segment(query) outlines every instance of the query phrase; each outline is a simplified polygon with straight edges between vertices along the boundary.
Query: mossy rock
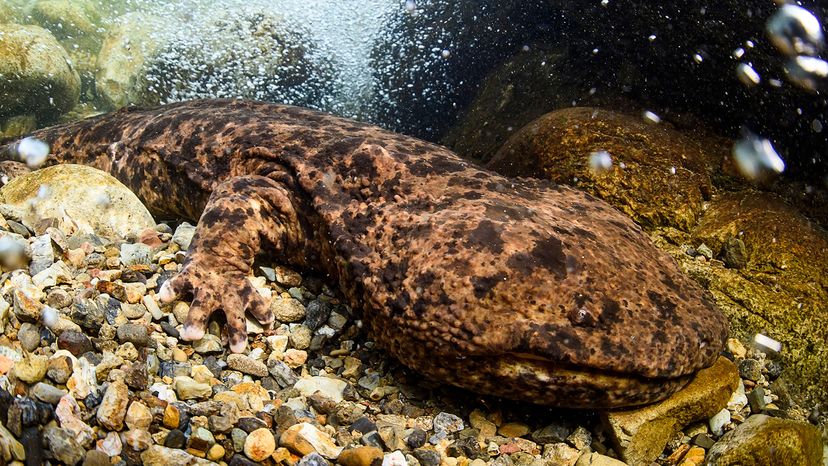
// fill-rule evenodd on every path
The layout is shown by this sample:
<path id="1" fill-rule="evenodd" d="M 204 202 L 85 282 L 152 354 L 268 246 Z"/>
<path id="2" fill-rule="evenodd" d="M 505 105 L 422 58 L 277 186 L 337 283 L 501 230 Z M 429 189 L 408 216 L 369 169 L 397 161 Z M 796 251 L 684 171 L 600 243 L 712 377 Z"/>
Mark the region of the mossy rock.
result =
<path id="1" fill-rule="evenodd" d="M 89 0 L 37 0 L 32 6 L 30 14 L 35 23 L 51 31 L 54 36 L 62 43 L 68 51 L 78 47 L 88 52 L 97 53 L 102 41 L 103 35 L 102 21 L 98 11 L 99 7 Z"/>
<path id="2" fill-rule="evenodd" d="M 0 73 L 3 77 L 0 81 L 0 116 L 8 116 L 22 114 L 37 114 L 41 121 L 50 119 L 73 108 L 78 101 L 80 90 L 80 79 L 66 52 L 55 39 L 50 32 L 37 26 L 25 26 L 14 24 L 0 24 Z"/>
<path id="3" fill-rule="evenodd" d="M 737 237 L 744 243 L 747 256 L 746 266 L 738 270 L 724 267 L 718 262 L 699 262 L 675 248 L 673 252 L 685 270 L 712 293 L 717 304 L 730 319 L 733 336 L 751 340 L 756 333 L 761 333 L 780 341 L 783 346 L 781 354 L 786 369 L 783 375 L 796 388 L 797 398 L 809 404 L 828 401 L 828 306 L 828 233 L 772 194 L 754 191 L 723 194 L 712 201 L 688 241 L 694 246 L 704 243 L 719 255 L 726 240 Z"/>
<path id="4" fill-rule="evenodd" d="M 749 417 L 745 422 L 724 436 L 709 450 L 705 463 L 712 466 L 751 466 L 755 465 L 796 466 L 822 466 L 823 448 L 820 433 L 814 426 L 799 422 L 775 418 L 760 414 Z"/>
<path id="5" fill-rule="evenodd" d="M 697 140 L 680 133 L 665 123 L 655 124 L 648 122 L 641 116 L 631 116 L 597 108 L 575 107 L 553 111 L 537 119 L 520 130 L 501 148 L 488 164 L 488 168 L 508 176 L 523 176 L 544 178 L 581 188 L 603 199 L 622 211 L 645 228 L 671 227 L 690 232 L 701 212 L 703 203 L 712 194 L 712 174 L 727 156 L 728 150 L 723 141 L 716 139 Z M 599 151 L 609 152 L 613 163 L 609 170 L 597 171 L 590 167 L 590 154 Z"/>

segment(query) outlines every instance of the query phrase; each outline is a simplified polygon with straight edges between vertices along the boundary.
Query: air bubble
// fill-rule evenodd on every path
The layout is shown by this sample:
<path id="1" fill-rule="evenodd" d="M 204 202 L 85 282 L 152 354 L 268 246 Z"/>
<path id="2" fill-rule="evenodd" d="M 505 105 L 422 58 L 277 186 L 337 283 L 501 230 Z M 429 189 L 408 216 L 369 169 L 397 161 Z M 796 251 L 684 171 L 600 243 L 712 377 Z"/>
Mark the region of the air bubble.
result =
<path id="1" fill-rule="evenodd" d="M 783 53 L 790 56 L 803 54 L 808 55 L 817 55 L 824 46 L 824 39 L 819 20 L 809 11 L 796 5 L 786 4 L 780 8 L 768 21 L 766 27 L 767 34 L 775 46 Z"/>
<path id="2" fill-rule="evenodd" d="M 750 65 L 745 63 L 742 63 L 737 66 L 736 74 L 739 79 L 745 86 L 752 87 L 759 84 L 761 80 L 759 75 Z"/>
<path id="3" fill-rule="evenodd" d="M 797 56 L 785 64 L 785 70 L 788 80 L 803 89 L 810 91 L 817 91 L 821 80 L 828 78 L 828 63 L 819 58 L 807 56 Z"/>
<path id="4" fill-rule="evenodd" d="M 785 168 L 784 162 L 774 148 L 770 140 L 758 136 L 746 131 L 744 137 L 734 144 L 732 151 L 733 160 L 738 171 L 746 178 L 755 182 L 759 182 L 767 180 L 783 172 Z"/>
<path id="5" fill-rule="evenodd" d="M 25 162 L 29 168 L 38 168 L 45 162 L 48 157 L 50 150 L 49 145 L 45 142 L 33 137 L 26 137 L 18 142 L 16 148 L 17 153 L 21 161 Z"/>
<path id="6" fill-rule="evenodd" d="M 647 121 L 651 123 L 656 123 L 656 124 L 661 122 L 661 117 L 655 113 L 651 111 L 648 110 L 643 112 L 643 118 Z"/>
<path id="7" fill-rule="evenodd" d="M 605 173 L 611 170 L 612 166 L 612 158 L 610 154 L 604 150 L 596 151 L 591 153 L 589 157 L 589 165 L 592 172 L 597 174 L 601 173 Z"/>

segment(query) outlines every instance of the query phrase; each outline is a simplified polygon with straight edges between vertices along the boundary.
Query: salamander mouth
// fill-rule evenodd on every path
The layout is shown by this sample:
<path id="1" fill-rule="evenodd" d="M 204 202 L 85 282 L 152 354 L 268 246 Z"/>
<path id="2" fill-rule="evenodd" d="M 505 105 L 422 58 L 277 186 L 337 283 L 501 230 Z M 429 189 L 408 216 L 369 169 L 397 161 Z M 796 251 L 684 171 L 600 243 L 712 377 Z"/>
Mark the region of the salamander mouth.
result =
<path id="1" fill-rule="evenodd" d="M 682 388 L 692 379 L 692 375 L 658 378 L 649 378 L 634 374 L 616 373 L 573 366 L 563 366 L 535 355 L 516 353 L 511 353 L 497 356 L 494 366 L 496 378 L 502 381 L 513 381 L 513 388 L 508 390 L 497 390 L 502 397 L 515 398 L 502 392 L 506 391 L 513 393 L 518 386 L 524 400 L 527 392 L 535 399 L 537 404 L 551 405 L 574 408 L 611 408 L 641 405 L 661 401 Z"/>

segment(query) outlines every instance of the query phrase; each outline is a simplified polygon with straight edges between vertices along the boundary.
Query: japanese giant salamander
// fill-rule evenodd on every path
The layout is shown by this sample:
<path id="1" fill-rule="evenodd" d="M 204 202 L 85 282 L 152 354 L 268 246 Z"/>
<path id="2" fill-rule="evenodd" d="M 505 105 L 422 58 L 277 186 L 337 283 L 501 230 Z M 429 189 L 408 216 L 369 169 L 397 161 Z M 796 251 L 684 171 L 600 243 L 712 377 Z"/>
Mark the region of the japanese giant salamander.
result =
<path id="1" fill-rule="evenodd" d="M 696 371 L 712 364 L 725 343 L 727 321 L 670 257 L 657 249 L 637 225 L 606 203 L 576 189 L 533 179 L 508 179 L 482 169 L 442 147 L 351 120 L 297 107 L 238 100 L 200 100 L 147 109 L 130 109 L 33 133 L 52 147 L 49 163 L 80 163 L 108 171 L 132 189 L 155 214 L 200 220 L 181 272 L 161 286 L 160 300 L 193 299 L 181 336 L 185 340 L 201 339 L 213 311 L 225 312 L 231 351 L 242 352 L 246 346 L 245 311 L 265 325 L 275 320 L 267 302 L 248 281 L 255 255 L 264 253 L 281 263 L 327 274 L 365 321 L 371 337 L 402 363 L 430 377 L 474 391 L 542 404 L 573 407 L 611 407 L 637 405 L 660 400 L 684 386 Z"/>

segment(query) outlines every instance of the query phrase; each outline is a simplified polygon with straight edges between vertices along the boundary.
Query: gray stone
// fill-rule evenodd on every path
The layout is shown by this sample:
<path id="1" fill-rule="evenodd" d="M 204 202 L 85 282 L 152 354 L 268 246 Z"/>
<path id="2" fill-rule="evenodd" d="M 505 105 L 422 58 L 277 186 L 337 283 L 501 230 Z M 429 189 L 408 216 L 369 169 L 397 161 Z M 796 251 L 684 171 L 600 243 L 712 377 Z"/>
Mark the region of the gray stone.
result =
<path id="1" fill-rule="evenodd" d="M 54 252 L 51 239 L 49 235 L 42 235 L 34 237 L 30 244 L 31 250 L 31 261 L 29 265 L 29 270 L 31 275 L 35 275 L 50 267 L 54 262 Z"/>
<path id="2" fill-rule="evenodd" d="M 231 354 L 227 356 L 227 364 L 232 369 L 240 371 L 240 372 L 258 377 L 266 377 L 268 374 L 268 367 L 262 362 L 241 354 Z"/>
<path id="3" fill-rule="evenodd" d="M 53 386 L 46 383 L 42 382 L 35 384 L 31 391 L 31 395 L 41 401 L 55 405 L 59 402 L 61 397 L 67 394 L 68 392 Z"/>
<path id="4" fill-rule="evenodd" d="M 123 265 L 127 266 L 144 264 L 148 265 L 151 264 L 152 248 L 146 244 L 140 243 L 136 243 L 132 244 L 128 243 L 122 243 L 120 250 L 120 260 Z"/>
<path id="5" fill-rule="evenodd" d="M 85 451 L 75 438 L 75 434 L 66 429 L 50 426 L 43 429 L 43 437 L 44 443 L 56 460 L 68 465 L 74 465 L 80 462 L 84 457 Z"/>
<path id="6" fill-rule="evenodd" d="M 118 327 L 117 334 L 118 341 L 122 343 L 129 342 L 138 347 L 143 347 L 148 345 L 150 341 L 149 334 L 146 326 L 142 324 L 127 323 Z"/>
<path id="7" fill-rule="evenodd" d="M 300 379 L 285 362 L 277 359 L 272 359 L 268 361 L 268 370 L 270 374 L 279 385 L 281 388 L 291 387 Z"/>
<path id="8" fill-rule="evenodd" d="M 192 225 L 186 222 L 182 222 L 176 229 L 172 237 L 171 241 L 179 246 L 184 251 L 188 250 L 195 232 L 195 226 Z"/>
<path id="9" fill-rule="evenodd" d="M 740 376 L 744 379 L 750 380 L 755 382 L 758 381 L 762 374 L 762 364 L 757 360 L 750 358 L 739 361 L 738 367 Z"/>
<path id="10" fill-rule="evenodd" d="M 141 460 L 145 466 L 168 466 L 172 465 L 193 466 L 216 466 L 216 463 L 190 454 L 182 450 L 170 448 L 158 445 L 151 446 L 141 454 Z"/>
<path id="11" fill-rule="evenodd" d="M 40 346 L 41 340 L 39 326 L 26 322 L 22 323 L 18 332 L 18 340 L 25 351 L 31 352 Z"/>

